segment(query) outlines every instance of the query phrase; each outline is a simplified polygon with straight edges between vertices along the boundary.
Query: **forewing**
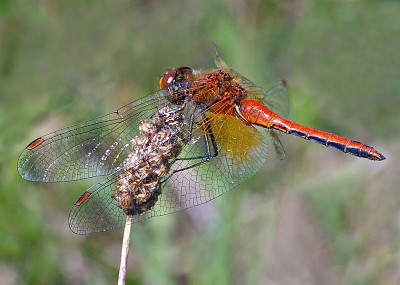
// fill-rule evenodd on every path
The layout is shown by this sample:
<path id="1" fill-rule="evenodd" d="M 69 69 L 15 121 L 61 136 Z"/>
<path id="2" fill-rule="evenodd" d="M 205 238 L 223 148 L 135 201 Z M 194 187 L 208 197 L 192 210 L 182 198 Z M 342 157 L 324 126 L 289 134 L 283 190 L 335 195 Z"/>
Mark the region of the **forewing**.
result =
<path id="1" fill-rule="evenodd" d="M 25 179 L 33 181 L 52 182 L 76 180 L 110 174 L 119 170 L 128 153 L 132 150 L 131 139 L 138 134 L 140 120 L 148 118 L 168 102 L 166 95 L 173 91 L 165 88 L 142 99 L 129 104 L 110 114 L 63 129 L 39 138 L 31 143 L 21 154 L 18 161 L 18 170 L 21 176 Z"/>

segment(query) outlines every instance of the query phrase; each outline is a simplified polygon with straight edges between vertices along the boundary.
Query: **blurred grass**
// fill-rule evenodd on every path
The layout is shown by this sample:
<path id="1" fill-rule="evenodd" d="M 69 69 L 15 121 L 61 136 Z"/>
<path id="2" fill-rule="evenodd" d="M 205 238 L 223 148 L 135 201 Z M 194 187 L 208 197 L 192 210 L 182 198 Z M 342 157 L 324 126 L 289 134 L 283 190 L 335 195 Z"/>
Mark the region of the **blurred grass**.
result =
<path id="1" fill-rule="evenodd" d="M 214 55 L 210 41 L 216 41 L 226 61 L 237 71 L 261 85 L 277 78 L 286 78 L 289 82 L 292 104 L 291 118 L 300 123 L 360 140 L 377 147 L 389 159 L 381 164 L 344 155 L 339 152 L 292 137 L 281 137 L 288 153 L 285 161 L 278 161 L 271 150 L 268 164 L 253 179 L 215 201 L 189 211 L 150 220 L 133 226 L 132 251 L 129 259 L 128 284 L 307 284 L 396 284 L 400 282 L 399 237 L 399 171 L 400 80 L 400 4 L 396 1 L 243 1 L 239 0 L 201 1 L 9 1 L 0 1 L 0 236 L 0 284 L 107 284 L 115 282 L 118 272 L 121 230 L 83 237 L 72 235 L 66 223 L 69 209 L 75 200 L 93 181 L 47 185 L 23 181 L 16 172 L 17 155 L 34 138 L 74 123 L 110 112 L 121 106 L 156 90 L 158 78 L 166 67 L 187 65 L 199 68 L 212 68 Z"/>

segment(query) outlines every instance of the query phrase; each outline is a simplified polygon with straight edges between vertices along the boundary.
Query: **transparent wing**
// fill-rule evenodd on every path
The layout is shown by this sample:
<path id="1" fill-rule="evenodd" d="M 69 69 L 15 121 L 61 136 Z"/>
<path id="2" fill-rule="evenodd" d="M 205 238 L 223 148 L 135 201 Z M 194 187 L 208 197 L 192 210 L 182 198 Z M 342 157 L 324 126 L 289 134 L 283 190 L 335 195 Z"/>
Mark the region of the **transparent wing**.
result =
<path id="1" fill-rule="evenodd" d="M 288 118 L 290 110 L 290 103 L 288 91 L 287 84 L 285 80 L 276 80 L 259 89 L 257 92 L 257 98 L 272 111 L 282 117 Z M 269 129 L 268 132 L 275 149 L 278 159 L 284 159 L 286 155 L 284 148 L 280 140 L 277 132 L 273 129 Z"/>
<path id="2" fill-rule="evenodd" d="M 285 150 L 281 142 L 277 132 L 273 129 L 268 129 L 268 133 L 273 144 L 276 154 L 279 159 L 283 160 L 286 156 Z"/>
<path id="3" fill-rule="evenodd" d="M 25 179 L 33 181 L 52 182 L 76 180 L 98 176 L 111 174 L 121 169 L 122 164 L 128 153 L 132 151 L 131 139 L 138 134 L 140 120 L 150 117 L 164 105 L 168 103 L 168 98 L 173 92 L 171 87 L 159 91 L 125 106 L 114 112 L 107 115 L 60 130 L 37 139 L 27 146 L 20 156 L 18 162 L 18 172 Z"/>
<path id="4" fill-rule="evenodd" d="M 247 87 L 250 92 L 249 96 L 255 99 L 261 100 L 263 104 L 270 108 L 274 112 L 283 117 L 287 118 L 289 114 L 290 108 L 290 103 L 287 85 L 287 82 L 284 80 L 279 80 L 273 81 L 263 87 L 256 87 L 254 83 L 230 68 L 227 63 L 223 60 L 217 47 L 214 41 L 213 44 L 216 54 L 215 59 L 215 63 L 218 68 L 223 70 L 230 71 L 241 84 Z"/>
<path id="5" fill-rule="evenodd" d="M 206 131 L 203 127 L 198 126 L 191 139 L 184 147 L 178 158 L 172 166 L 169 178 L 162 183 L 162 191 L 156 203 L 150 210 L 143 214 L 133 216 L 133 223 L 152 217 L 168 214 L 201 204 L 217 197 L 253 176 L 263 165 L 267 156 L 267 144 L 263 134 L 253 127 L 246 124 L 241 120 L 232 116 L 217 115 L 208 118 L 209 126 Z M 72 231 L 79 234 L 86 234 L 103 231 L 122 226 L 125 222 L 125 215 L 111 196 L 115 191 L 115 184 L 118 174 L 114 174 L 86 191 L 77 201 L 71 210 L 69 220 L 69 224 Z"/>
<path id="6" fill-rule="evenodd" d="M 259 90 L 262 92 L 258 92 L 259 99 L 272 111 L 282 117 L 287 118 L 289 114 L 290 110 L 290 103 L 288 89 L 286 80 L 276 80 L 266 85 Z"/>
<path id="7" fill-rule="evenodd" d="M 104 231 L 119 227 L 123 225 L 126 218 L 126 216 L 122 209 L 119 208 L 116 201 L 112 198 L 112 194 L 116 191 L 115 184 L 117 181 L 119 172 L 107 177 L 87 190 L 78 198 L 70 212 L 69 218 L 68 220 L 71 231 L 77 234 L 86 234 Z"/>
<path id="8" fill-rule="evenodd" d="M 222 70 L 228 71 L 233 75 L 234 75 L 239 82 L 245 86 L 250 87 L 251 87 L 255 86 L 253 82 L 241 75 L 237 72 L 230 68 L 226 62 L 223 59 L 217 47 L 215 42 L 213 42 L 213 46 L 216 54 L 215 59 L 215 63 L 218 68 Z"/>

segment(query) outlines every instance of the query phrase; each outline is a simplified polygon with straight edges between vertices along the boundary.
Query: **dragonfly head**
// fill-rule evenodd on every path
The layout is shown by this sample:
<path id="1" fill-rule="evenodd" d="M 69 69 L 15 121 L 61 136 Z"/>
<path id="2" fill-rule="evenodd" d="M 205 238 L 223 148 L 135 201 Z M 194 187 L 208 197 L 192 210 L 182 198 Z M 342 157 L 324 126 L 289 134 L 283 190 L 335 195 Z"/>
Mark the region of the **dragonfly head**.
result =
<path id="1" fill-rule="evenodd" d="M 172 70 L 171 69 L 167 69 L 164 71 L 164 75 L 160 78 L 159 82 L 159 86 L 161 90 L 173 84 L 180 83 L 188 79 L 188 78 L 192 73 L 192 69 L 189 67 L 185 66 L 181 66 Z"/>

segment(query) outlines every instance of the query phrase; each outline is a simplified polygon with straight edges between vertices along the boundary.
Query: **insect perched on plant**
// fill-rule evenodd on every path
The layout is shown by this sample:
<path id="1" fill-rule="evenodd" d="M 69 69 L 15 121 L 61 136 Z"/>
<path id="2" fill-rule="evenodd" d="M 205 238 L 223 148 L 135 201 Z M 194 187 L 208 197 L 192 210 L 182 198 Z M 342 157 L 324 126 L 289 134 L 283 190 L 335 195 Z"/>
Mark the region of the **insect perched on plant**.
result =
<path id="1" fill-rule="evenodd" d="M 178 211 L 204 203 L 224 193 L 247 180 L 258 172 L 267 158 L 267 137 L 271 138 L 278 155 L 283 158 L 285 153 L 276 131 L 283 132 L 338 149 L 345 153 L 373 160 L 385 160 L 384 156 L 373 148 L 362 143 L 297 124 L 286 119 L 289 108 L 287 85 L 283 80 L 274 82 L 264 87 L 257 87 L 250 81 L 232 70 L 221 58 L 216 48 L 216 61 L 217 69 L 209 71 L 198 71 L 186 66 L 165 71 L 159 82 L 160 90 L 125 106 L 110 114 L 63 129 L 36 139 L 25 148 L 18 161 L 18 171 L 25 180 L 47 182 L 71 181 L 99 176 L 106 176 L 102 181 L 85 191 L 76 201 L 69 215 L 69 226 L 74 233 L 83 234 L 108 230 L 124 225 L 126 215 L 132 216 L 133 222 Z"/>

